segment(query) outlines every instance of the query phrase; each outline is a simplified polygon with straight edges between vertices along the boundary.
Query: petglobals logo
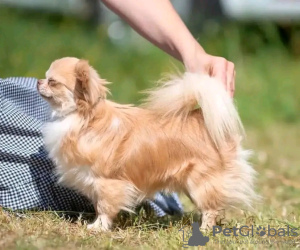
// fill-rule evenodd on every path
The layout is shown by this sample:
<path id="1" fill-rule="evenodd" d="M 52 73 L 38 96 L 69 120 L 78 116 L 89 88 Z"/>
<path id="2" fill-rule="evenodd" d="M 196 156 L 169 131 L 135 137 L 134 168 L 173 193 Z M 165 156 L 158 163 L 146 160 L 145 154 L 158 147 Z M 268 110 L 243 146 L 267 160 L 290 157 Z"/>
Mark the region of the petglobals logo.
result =
<path id="1" fill-rule="evenodd" d="M 260 227 L 256 227 L 252 226 L 242 226 L 238 228 L 237 227 L 229 228 L 223 228 L 219 226 L 213 226 L 213 231 L 212 229 L 213 236 L 217 236 L 218 234 L 222 234 L 226 237 L 234 236 L 238 236 L 247 237 L 252 236 L 252 237 L 256 235 L 259 236 L 272 236 L 270 237 L 278 236 L 282 236 L 282 237 L 286 236 L 290 236 L 295 237 L 299 235 L 297 231 L 296 233 L 297 228 L 292 228 L 288 225 L 287 224 L 287 228 L 281 228 L 277 229 L 273 228 L 269 225 L 267 227 L 263 227 L 259 226 Z"/>
<path id="2" fill-rule="evenodd" d="M 208 241 L 209 243 L 209 238 L 208 236 L 204 236 L 200 230 L 199 229 L 199 224 L 198 222 L 194 222 L 193 224 L 192 222 L 192 231 L 186 226 L 185 226 L 178 230 L 181 232 L 182 232 L 183 248 L 186 248 L 190 246 L 205 246 Z"/>
<path id="3" fill-rule="evenodd" d="M 199 229 L 199 223 L 195 221 L 192 225 L 192 230 L 187 225 L 178 230 L 182 233 L 183 248 L 187 248 L 191 246 L 205 246 L 211 239 L 214 243 L 217 238 L 213 238 L 216 236 L 220 236 L 222 235 L 226 237 L 232 237 L 234 238 L 238 236 L 241 237 L 247 237 L 252 240 L 254 236 L 262 237 L 265 236 L 272 239 L 277 239 L 278 243 L 278 238 L 271 238 L 276 236 L 282 237 L 287 236 L 295 237 L 300 235 L 297 231 L 300 228 L 294 228 L 289 226 L 288 224 L 286 228 L 274 228 L 269 225 L 265 227 L 259 226 L 246 226 L 246 225 L 239 227 L 223 228 L 220 226 L 213 226 L 212 231 L 212 235 L 208 236 L 204 236 L 204 235 Z M 228 238 L 228 242 L 226 239 L 222 239 L 222 242 L 227 242 L 240 244 L 243 242 L 239 240 L 232 241 L 232 238 Z M 250 244 L 258 244 L 259 241 L 255 242 Z M 285 243 L 290 243 L 290 241 L 286 241 Z M 266 239 L 265 237 L 260 239 Z M 243 239 L 247 240 L 247 238 Z"/>

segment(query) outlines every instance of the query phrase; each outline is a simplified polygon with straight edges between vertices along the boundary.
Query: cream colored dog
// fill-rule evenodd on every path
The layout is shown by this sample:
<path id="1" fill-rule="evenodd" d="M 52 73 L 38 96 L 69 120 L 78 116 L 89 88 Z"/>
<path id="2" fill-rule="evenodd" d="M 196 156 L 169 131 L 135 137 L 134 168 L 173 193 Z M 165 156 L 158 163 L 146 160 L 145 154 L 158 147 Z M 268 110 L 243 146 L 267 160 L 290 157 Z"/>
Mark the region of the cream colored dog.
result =
<path id="1" fill-rule="evenodd" d="M 53 62 L 46 74 L 46 79 L 38 81 L 38 91 L 53 107 L 53 120 L 44 127 L 44 141 L 50 157 L 55 163 L 62 183 L 81 192 L 93 202 L 96 212 L 96 220 L 87 228 L 99 230 L 109 230 L 113 219 L 121 209 L 130 210 L 143 199 L 150 197 L 159 190 L 174 191 L 184 191 L 202 213 L 202 228 L 209 228 L 215 225 L 218 211 L 237 204 L 251 206 L 251 201 L 255 196 L 253 189 L 253 179 L 255 172 L 247 162 L 248 152 L 241 149 L 242 128 L 238 114 L 231 99 L 219 82 L 209 76 L 187 73 L 180 77 L 174 77 L 158 88 L 149 92 L 148 97 L 142 108 L 129 105 L 121 105 L 105 99 L 108 92 L 105 80 L 101 79 L 87 61 L 74 58 L 63 58 Z"/>

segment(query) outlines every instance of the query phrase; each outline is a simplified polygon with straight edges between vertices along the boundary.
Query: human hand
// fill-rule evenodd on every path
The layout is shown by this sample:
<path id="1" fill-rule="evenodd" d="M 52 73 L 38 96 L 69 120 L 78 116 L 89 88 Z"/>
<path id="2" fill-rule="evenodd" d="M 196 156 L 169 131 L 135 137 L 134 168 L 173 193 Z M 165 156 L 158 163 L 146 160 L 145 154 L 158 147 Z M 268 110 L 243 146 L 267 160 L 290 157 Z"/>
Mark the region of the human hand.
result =
<path id="1" fill-rule="evenodd" d="M 217 78 L 221 80 L 226 90 L 232 98 L 234 96 L 235 88 L 235 67 L 233 63 L 229 61 L 224 58 L 210 55 L 205 52 L 201 47 L 197 50 L 199 51 L 194 54 L 193 58 L 188 60 L 184 62 L 187 71 L 205 73 L 209 75 Z"/>
<path id="2" fill-rule="evenodd" d="M 217 57 L 207 54 L 198 42 L 189 31 L 173 7 L 170 1 L 152 0 L 136 1 L 138 0 L 102 0 L 106 5 L 130 24 L 135 30 L 149 41 L 167 53 L 183 63 L 188 71 L 205 73 L 215 77 L 221 80 L 230 96 L 233 97 L 235 88 L 235 75 L 234 64 L 226 60 L 225 58 Z"/>

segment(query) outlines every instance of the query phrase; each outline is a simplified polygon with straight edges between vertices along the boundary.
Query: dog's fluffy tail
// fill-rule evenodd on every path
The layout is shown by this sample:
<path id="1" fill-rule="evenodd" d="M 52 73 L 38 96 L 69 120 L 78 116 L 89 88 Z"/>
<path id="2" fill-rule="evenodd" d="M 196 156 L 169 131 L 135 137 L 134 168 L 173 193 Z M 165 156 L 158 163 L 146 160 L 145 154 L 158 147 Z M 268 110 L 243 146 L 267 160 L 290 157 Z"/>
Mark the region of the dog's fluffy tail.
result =
<path id="1" fill-rule="evenodd" d="M 233 101 L 223 86 L 221 82 L 207 75 L 203 75 L 192 73 L 186 73 L 179 77 L 173 77 L 157 89 L 147 91 L 148 95 L 143 106 L 155 111 L 165 116 L 180 116 L 187 117 L 190 112 L 198 105 L 201 107 L 203 113 L 205 125 L 212 140 L 213 140 L 217 147 L 220 147 L 227 139 L 238 135 L 242 136 L 244 133 L 243 127 Z"/>

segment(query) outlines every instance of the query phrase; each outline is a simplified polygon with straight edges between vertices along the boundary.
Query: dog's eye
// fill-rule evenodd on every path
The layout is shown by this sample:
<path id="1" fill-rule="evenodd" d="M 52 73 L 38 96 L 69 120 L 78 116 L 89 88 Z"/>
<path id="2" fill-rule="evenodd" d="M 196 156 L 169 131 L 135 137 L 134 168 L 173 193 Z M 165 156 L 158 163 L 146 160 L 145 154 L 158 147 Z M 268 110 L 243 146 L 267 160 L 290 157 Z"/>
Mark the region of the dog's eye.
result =
<path id="1" fill-rule="evenodd" d="M 50 86 L 54 86 L 57 82 L 53 79 L 50 78 L 48 81 L 48 83 Z"/>

